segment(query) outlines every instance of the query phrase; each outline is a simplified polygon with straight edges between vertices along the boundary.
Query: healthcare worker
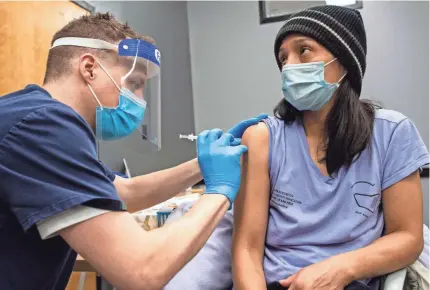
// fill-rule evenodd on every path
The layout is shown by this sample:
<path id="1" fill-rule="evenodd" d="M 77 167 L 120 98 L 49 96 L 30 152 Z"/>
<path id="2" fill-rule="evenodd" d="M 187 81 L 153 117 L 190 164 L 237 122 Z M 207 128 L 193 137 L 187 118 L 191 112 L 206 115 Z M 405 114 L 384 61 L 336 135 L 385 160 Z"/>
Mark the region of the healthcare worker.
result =
<path id="1" fill-rule="evenodd" d="M 171 169 L 127 180 L 115 175 L 97 159 L 96 140 L 117 140 L 131 135 L 136 128 L 146 128 L 146 133 L 139 129 L 148 142 L 159 145 L 158 126 L 144 126 L 146 113 L 151 114 L 150 106 L 159 101 L 159 71 L 160 53 L 150 39 L 138 35 L 129 27 L 116 21 L 110 14 L 95 14 L 74 20 L 55 34 L 49 54 L 44 86 L 29 85 L 25 89 L 0 97 L 0 286 L 1 290 L 65 289 L 78 252 L 108 280 L 121 289 L 159 289 L 199 251 L 221 218 L 234 201 L 240 183 L 240 156 L 248 148 L 239 144 L 238 139 L 247 127 L 258 122 L 259 118 L 244 121 L 225 134 L 218 130 L 204 131 L 197 140 L 198 160 L 193 160 Z M 189 213 L 180 220 L 150 232 L 145 232 L 127 211 L 122 210 L 124 202 L 129 211 L 139 210 L 165 200 L 200 180 L 203 176 L 207 185 L 206 192 Z M 159 116 L 153 111 L 148 124 L 156 122 Z"/>

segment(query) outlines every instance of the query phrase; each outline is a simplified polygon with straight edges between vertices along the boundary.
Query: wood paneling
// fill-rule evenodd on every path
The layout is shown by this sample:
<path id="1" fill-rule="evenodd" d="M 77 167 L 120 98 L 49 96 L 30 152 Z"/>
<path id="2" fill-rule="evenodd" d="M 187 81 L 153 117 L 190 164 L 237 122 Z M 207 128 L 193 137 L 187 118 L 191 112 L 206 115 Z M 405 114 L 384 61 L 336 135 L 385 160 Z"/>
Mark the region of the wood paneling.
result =
<path id="1" fill-rule="evenodd" d="M 0 96 L 13 91 L 21 89 L 27 85 L 33 83 L 41 85 L 45 74 L 47 56 L 52 38 L 55 33 L 71 20 L 89 12 L 71 2 L 64 1 L 62 2 L 0 2 Z"/>

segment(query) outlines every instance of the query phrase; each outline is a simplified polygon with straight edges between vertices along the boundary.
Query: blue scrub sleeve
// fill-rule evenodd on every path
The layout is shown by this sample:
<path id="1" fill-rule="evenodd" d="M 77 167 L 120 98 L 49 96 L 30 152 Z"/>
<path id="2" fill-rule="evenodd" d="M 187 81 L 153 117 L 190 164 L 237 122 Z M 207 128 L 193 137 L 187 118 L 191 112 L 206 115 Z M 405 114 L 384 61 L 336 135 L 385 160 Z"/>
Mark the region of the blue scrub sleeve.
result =
<path id="1" fill-rule="evenodd" d="M 382 190 L 384 190 L 405 178 L 425 165 L 429 164 L 429 158 L 428 151 L 415 125 L 409 119 L 405 119 L 399 123 L 393 131 L 385 158 L 384 163 Z"/>
<path id="2" fill-rule="evenodd" d="M 0 200 L 9 206 L 10 210 L 14 213 L 24 230 L 28 229 L 37 222 L 78 205 L 83 204 L 107 210 L 121 210 L 122 205 L 112 181 L 113 173 L 104 166 L 97 158 L 95 138 L 93 133 L 87 123 L 75 112 L 70 108 L 63 105 L 45 107 L 29 114 L 13 127 L 0 143 Z"/>

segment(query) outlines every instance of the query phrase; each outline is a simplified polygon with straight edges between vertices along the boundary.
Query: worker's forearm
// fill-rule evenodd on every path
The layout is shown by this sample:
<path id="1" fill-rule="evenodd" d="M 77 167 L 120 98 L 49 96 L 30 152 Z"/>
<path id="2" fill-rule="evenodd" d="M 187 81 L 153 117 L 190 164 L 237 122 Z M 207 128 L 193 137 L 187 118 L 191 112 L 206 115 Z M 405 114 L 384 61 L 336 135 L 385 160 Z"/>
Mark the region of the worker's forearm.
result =
<path id="1" fill-rule="evenodd" d="M 263 269 L 263 265 L 260 253 L 253 252 L 253 250 L 249 250 L 245 249 L 242 245 L 233 245 L 233 277 L 234 285 L 235 289 L 240 290 L 266 290 L 266 283 Z"/>
<path id="2" fill-rule="evenodd" d="M 157 249 L 145 263 L 149 265 L 154 265 L 151 268 L 151 275 L 155 275 L 158 281 L 163 281 L 164 285 L 188 262 L 193 258 L 204 245 L 214 230 L 219 221 L 223 218 L 229 206 L 229 201 L 225 196 L 216 194 L 208 194 L 202 196 L 189 212 L 180 219 L 152 232 L 153 236 L 151 239 L 152 248 Z"/>
<path id="3" fill-rule="evenodd" d="M 200 181 L 202 178 L 199 165 L 197 159 L 193 159 L 193 160 L 186 162 L 175 167 L 144 175 L 135 177 L 128 181 L 127 189 L 122 192 L 119 192 L 120 197 L 126 204 L 128 211 L 132 212 L 153 206 L 170 198 L 189 187 Z"/>
<path id="4" fill-rule="evenodd" d="M 394 232 L 377 240 L 365 248 L 339 255 L 342 260 L 347 262 L 343 263 L 346 273 L 349 273 L 351 281 L 370 278 L 393 272 L 413 263 L 419 255 L 422 249 L 423 243 L 422 238 L 420 239 L 407 232 Z"/>

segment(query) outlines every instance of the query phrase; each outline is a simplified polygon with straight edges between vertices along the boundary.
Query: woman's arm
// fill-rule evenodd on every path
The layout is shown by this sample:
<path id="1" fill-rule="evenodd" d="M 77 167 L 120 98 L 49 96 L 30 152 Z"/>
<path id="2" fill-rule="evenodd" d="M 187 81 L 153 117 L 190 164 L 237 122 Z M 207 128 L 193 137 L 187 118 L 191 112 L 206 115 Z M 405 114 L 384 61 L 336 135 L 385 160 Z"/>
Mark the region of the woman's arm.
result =
<path id="1" fill-rule="evenodd" d="M 423 248 L 423 240 L 422 193 L 420 179 L 418 172 L 417 171 L 383 191 L 383 207 L 386 229 L 385 236 L 378 239 L 366 247 L 353 251 L 335 256 L 316 264 L 307 267 L 285 280 L 281 281 L 282 285 L 287 287 L 291 290 L 304 289 L 342 289 L 346 285 L 355 280 L 365 279 L 375 277 L 395 271 L 411 264 L 417 259 Z"/>
<path id="2" fill-rule="evenodd" d="M 248 290 L 257 289 L 261 290 L 266 289 L 266 284 L 263 269 L 263 260 L 266 231 L 268 219 L 269 197 L 269 180 L 268 161 L 269 153 L 268 130 L 265 124 L 261 123 L 248 129 L 243 136 L 242 143 L 248 147 L 248 153 L 244 155 L 243 161 L 241 187 L 235 203 L 234 214 L 234 225 L 232 253 L 233 259 L 233 276 L 235 289 L 239 290 L 244 289 Z"/>
<path id="3" fill-rule="evenodd" d="M 345 260 L 350 260 L 351 265 L 350 269 L 351 275 L 354 280 L 377 276 L 395 271 L 411 264 L 418 258 L 423 248 L 423 233 L 422 192 L 419 173 L 416 172 L 383 191 L 383 209 L 386 229 L 385 236 L 377 240 L 367 247 L 358 250 L 344 255 Z"/>

